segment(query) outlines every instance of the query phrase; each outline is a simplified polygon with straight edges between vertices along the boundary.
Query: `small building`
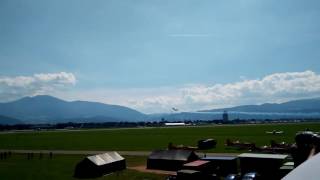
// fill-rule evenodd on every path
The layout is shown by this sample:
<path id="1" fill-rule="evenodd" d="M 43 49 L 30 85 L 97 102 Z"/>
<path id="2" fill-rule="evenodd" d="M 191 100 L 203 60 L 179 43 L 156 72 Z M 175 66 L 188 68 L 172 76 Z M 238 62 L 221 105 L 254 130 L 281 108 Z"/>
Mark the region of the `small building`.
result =
<path id="1" fill-rule="evenodd" d="M 165 126 L 185 126 L 187 125 L 183 122 L 179 123 L 179 122 L 175 123 L 165 123 Z"/>
<path id="2" fill-rule="evenodd" d="M 164 170 L 175 171 L 180 170 L 183 166 L 183 164 L 196 160 L 200 159 L 199 158 L 194 152 L 195 151 L 187 150 L 154 150 L 150 155 L 147 160 L 147 169 L 155 169 Z"/>
<path id="3" fill-rule="evenodd" d="M 217 180 L 221 179 L 217 177 L 216 174 L 209 174 L 194 170 L 182 169 L 184 170 L 181 170 L 177 171 L 177 174 L 176 179 L 179 180 Z"/>
<path id="4" fill-rule="evenodd" d="M 212 163 L 214 170 L 215 168 L 215 173 L 217 173 L 219 175 L 226 176 L 229 174 L 237 174 L 238 172 L 238 157 L 236 156 L 208 156 L 200 159 L 202 160 L 209 161 Z"/>
<path id="5" fill-rule="evenodd" d="M 77 164 L 75 170 L 74 177 L 81 178 L 93 178 L 102 176 L 113 172 L 122 170 L 126 169 L 126 163 L 125 159 L 116 152 L 108 152 L 106 153 L 100 154 L 87 157 Z"/>
<path id="6" fill-rule="evenodd" d="M 186 180 L 191 179 L 189 180 L 194 179 L 202 179 L 202 175 L 203 176 L 201 172 L 200 171 L 192 170 L 188 170 L 185 169 L 177 171 L 177 177 L 176 179 Z"/>
<path id="7" fill-rule="evenodd" d="M 285 176 L 294 169 L 294 162 L 287 162 L 282 165 L 284 166 L 281 166 L 279 172 L 280 170 L 280 177 L 283 178 Z"/>
<path id="8" fill-rule="evenodd" d="M 251 172 L 256 172 L 260 174 L 263 178 L 268 179 L 280 179 L 280 167 L 281 167 L 288 156 L 289 155 L 277 154 L 267 154 L 247 153 L 243 153 L 238 156 L 240 160 L 241 174 L 245 174 Z"/>
<path id="9" fill-rule="evenodd" d="M 194 170 L 199 171 L 205 173 L 211 173 L 213 172 L 213 168 L 211 162 L 209 161 L 201 160 L 198 160 L 194 161 L 187 163 L 183 165 L 183 169 Z"/>
<path id="10" fill-rule="evenodd" d="M 229 119 L 227 111 L 224 111 L 222 116 L 223 116 L 222 120 L 223 118 L 223 122 L 227 122 Z"/>

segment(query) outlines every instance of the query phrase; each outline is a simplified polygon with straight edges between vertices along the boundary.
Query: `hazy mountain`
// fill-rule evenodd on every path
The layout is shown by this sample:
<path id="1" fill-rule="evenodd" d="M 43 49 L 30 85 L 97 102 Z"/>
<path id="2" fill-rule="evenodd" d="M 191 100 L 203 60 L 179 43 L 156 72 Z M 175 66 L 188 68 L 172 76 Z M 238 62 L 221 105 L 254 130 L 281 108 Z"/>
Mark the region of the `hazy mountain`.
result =
<path id="1" fill-rule="evenodd" d="M 320 113 L 270 113 L 248 112 L 234 112 L 230 111 L 228 112 L 229 118 L 229 120 L 240 119 L 247 120 L 254 119 L 258 120 L 273 119 L 286 119 L 290 120 L 295 119 L 319 119 L 320 117 Z M 161 121 L 162 119 L 166 121 L 170 121 L 201 120 L 222 120 L 222 116 L 223 112 L 184 112 L 180 113 L 168 114 L 164 114 L 161 116 L 156 116 L 150 115 L 149 120 L 152 121 Z"/>
<path id="2" fill-rule="evenodd" d="M 83 101 L 74 101 L 70 102 L 59 99 L 51 96 L 42 95 L 40 96 L 30 97 L 26 97 L 16 101 L 5 103 L 0 103 L 0 114 L 6 116 L 17 118 L 29 123 L 46 122 L 53 123 L 57 122 L 78 121 L 88 121 L 86 122 L 96 121 L 100 122 L 105 121 L 112 121 L 116 120 L 121 121 L 133 121 L 144 120 L 145 115 L 135 110 L 125 107 L 116 105 L 112 105 L 100 103 Z"/>
<path id="3" fill-rule="evenodd" d="M 173 113 L 153 114 L 149 115 L 149 121 L 159 121 L 163 120 L 168 121 L 175 121 L 194 120 L 206 120 L 221 119 L 222 115 L 222 113 L 208 113 L 190 112 L 182 112 L 178 113 Z"/>
<path id="4" fill-rule="evenodd" d="M 208 120 L 221 119 L 223 110 L 229 111 L 229 119 L 276 119 L 285 118 L 289 119 L 300 118 L 316 118 L 320 117 L 320 98 L 299 100 L 278 104 L 270 104 L 238 106 L 230 108 L 226 108 L 200 111 L 198 112 L 186 112 L 166 114 L 154 114 L 146 115 L 132 109 L 126 107 L 115 105 L 110 105 L 101 103 L 82 101 L 75 101 L 69 102 L 50 96 L 42 96 L 26 97 L 16 101 L 5 103 L 0 103 L 0 124 L 14 124 L 23 122 L 28 123 L 47 123 L 70 122 L 93 122 L 138 121 L 159 121 L 163 119 L 167 121 L 188 120 Z"/>
<path id="5" fill-rule="evenodd" d="M 222 115 L 223 111 L 228 111 L 229 119 L 291 119 L 302 119 L 309 118 L 313 119 L 316 118 L 320 118 L 320 98 L 316 98 L 314 99 L 307 99 L 291 101 L 279 104 L 275 103 L 267 103 L 260 105 L 251 105 L 239 106 L 228 108 L 214 109 L 210 110 L 206 110 L 195 112 L 184 112 L 168 114 L 163 114 L 152 115 L 148 118 L 157 121 L 163 119 L 167 121 L 172 121 L 195 120 L 217 120 L 222 119 Z"/>
<path id="6" fill-rule="evenodd" d="M 320 113 L 320 98 L 313 98 L 315 99 L 310 99 L 296 100 L 278 104 L 276 103 L 268 103 L 260 105 L 249 105 L 239 106 L 228 108 L 217 109 L 198 111 L 201 112 L 213 112 L 230 111 L 237 112 L 264 113 Z"/>
<path id="7" fill-rule="evenodd" d="M 17 119 L 5 116 L 0 115 L 0 124 L 4 125 L 8 125 L 19 124 L 23 123 L 23 122 Z"/>

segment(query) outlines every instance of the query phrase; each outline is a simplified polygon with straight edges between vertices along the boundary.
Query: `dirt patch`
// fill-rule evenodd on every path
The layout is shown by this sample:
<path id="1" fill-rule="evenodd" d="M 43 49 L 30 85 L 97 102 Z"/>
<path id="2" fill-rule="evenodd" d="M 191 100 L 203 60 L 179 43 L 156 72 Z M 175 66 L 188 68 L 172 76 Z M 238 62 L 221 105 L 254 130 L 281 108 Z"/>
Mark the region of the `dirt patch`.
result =
<path id="1" fill-rule="evenodd" d="M 135 166 L 133 167 L 128 167 L 128 169 L 136 170 L 137 171 L 147 173 L 161 174 L 164 175 L 176 175 L 176 172 L 174 171 L 170 171 L 156 170 L 146 169 L 146 166 Z"/>

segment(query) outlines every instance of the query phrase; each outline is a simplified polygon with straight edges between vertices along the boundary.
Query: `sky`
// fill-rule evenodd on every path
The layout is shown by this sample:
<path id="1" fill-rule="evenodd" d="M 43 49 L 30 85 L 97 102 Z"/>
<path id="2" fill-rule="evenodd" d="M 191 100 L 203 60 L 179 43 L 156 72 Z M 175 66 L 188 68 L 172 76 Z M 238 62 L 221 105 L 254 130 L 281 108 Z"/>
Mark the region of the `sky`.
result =
<path id="1" fill-rule="evenodd" d="M 12 101 L 23 97 L 44 94 L 52 95 L 67 100 L 83 100 L 128 106 L 145 113 L 155 113 L 170 112 L 173 106 L 181 111 L 192 111 L 248 104 L 259 104 L 268 102 L 277 103 L 298 99 L 320 97 L 320 1 L 316 0 L 267 0 L 206 0 L 200 1 L 194 0 L 72 0 L 0 0 L 0 102 Z"/>

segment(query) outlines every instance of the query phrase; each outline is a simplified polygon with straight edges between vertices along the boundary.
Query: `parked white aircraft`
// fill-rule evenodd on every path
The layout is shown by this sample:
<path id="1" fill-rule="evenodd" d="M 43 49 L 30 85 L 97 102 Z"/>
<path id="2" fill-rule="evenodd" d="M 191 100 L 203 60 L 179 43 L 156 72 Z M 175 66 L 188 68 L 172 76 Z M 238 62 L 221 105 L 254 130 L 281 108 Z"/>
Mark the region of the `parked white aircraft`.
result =
<path id="1" fill-rule="evenodd" d="M 280 131 L 275 130 L 271 131 L 266 131 L 267 134 L 275 134 L 273 135 L 278 134 L 283 134 L 284 132 L 285 131 Z"/>

